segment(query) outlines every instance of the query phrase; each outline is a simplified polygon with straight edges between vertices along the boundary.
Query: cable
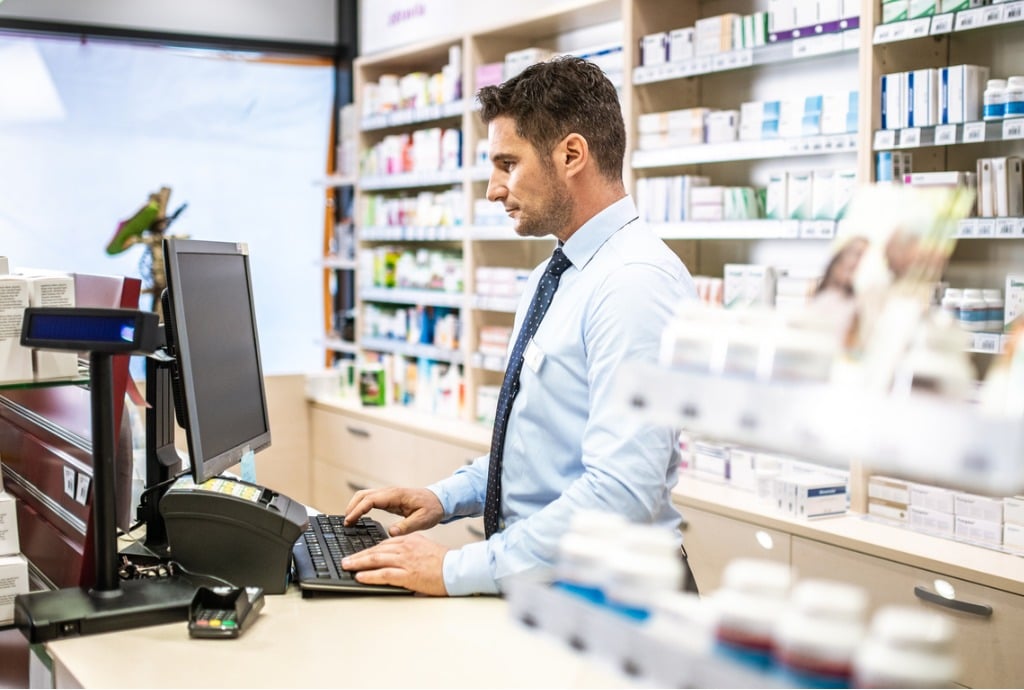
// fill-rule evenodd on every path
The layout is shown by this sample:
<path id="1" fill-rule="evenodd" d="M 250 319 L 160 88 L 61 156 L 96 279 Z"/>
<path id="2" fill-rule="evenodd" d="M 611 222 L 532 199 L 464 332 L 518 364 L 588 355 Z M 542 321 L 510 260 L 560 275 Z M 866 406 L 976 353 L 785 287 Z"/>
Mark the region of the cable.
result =
<path id="1" fill-rule="evenodd" d="M 171 560 L 168 564 L 170 566 L 175 570 L 179 570 L 180 572 L 193 578 L 201 578 L 218 582 L 222 584 L 233 588 L 238 587 L 234 583 L 219 577 L 210 574 L 193 572 L 189 570 L 176 561 Z"/>

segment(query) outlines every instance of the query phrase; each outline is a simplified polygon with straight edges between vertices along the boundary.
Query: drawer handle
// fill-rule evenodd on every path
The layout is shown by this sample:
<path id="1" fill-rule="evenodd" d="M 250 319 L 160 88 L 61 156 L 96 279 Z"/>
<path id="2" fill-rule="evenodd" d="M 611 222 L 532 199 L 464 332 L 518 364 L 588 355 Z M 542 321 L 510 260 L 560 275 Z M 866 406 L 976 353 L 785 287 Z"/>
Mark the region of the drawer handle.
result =
<path id="1" fill-rule="evenodd" d="M 930 590 L 923 586 L 919 585 L 914 587 L 914 593 L 917 598 L 934 604 L 960 612 L 966 613 L 986 618 L 991 617 L 993 610 L 990 605 L 967 602 L 957 599 L 952 599 L 944 597 Z"/>
<path id="2" fill-rule="evenodd" d="M 347 481 L 346 483 L 350 490 L 354 492 L 366 491 L 370 489 L 366 486 L 356 484 L 351 481 Z"/>
<path id="3" fill-rule="evenodd" d="M 481 539 L 486 537 L 485 533 L 480 529 L 472 525 L 467 525 L 467 531 L 473 536 Z"/>
<path id="4" fill-rule="evenodd" d="M 690 524 L 686 519 L 681 519 L 678 525 L 679 532 L 686 532 L 689 528 Z"/>
<path id="5" fill-rule="evenodd" d="M 370 437 L 370 433 L 367 430 L 351 426 L 346 426 L 347 431 L 352 435 L 366 438 Z"/>

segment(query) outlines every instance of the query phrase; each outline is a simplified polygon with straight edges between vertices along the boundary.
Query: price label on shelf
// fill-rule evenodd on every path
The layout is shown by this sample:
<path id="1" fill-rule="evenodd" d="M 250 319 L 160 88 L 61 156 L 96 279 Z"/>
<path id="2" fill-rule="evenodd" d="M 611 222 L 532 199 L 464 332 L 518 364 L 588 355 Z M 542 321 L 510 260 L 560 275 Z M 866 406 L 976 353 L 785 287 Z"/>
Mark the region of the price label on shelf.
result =
<path id="1" fill-rule="evenodd" d="M 815 220 L 811 221 L 801 221 L 799 227 L 799 237 L 806 239 L 826 239 L 834 236 L 835 228 L 835 222 L 828 220 Z"/>
<path id="2" fill-rule="evenodd" d="M 1000 5 L 995 5 L 991 7 L 985 8 L 982 14 L 981 25 L 989 25 L 998 24 L 1003 21 L 1003 7 Z"/>
<path id="3" fill-rule="evenodd" d="M 957 12 L 954 27 L 956 31 L 972 29 L 982 25 L 985 8 L 977 8 Z"/>
<path id="4" fill-rule="evenodd" d="M 915 38 L 929 35 L 932 18 L 930 17 L 923 17 L 905 23 L 906 29 L 906 38 Z"/>
<path id="5" fill-rule="evenodd" d="M 1014 22 L 1024 20 L 1024 2 L 1012 2 L 1004 5 L 1003 22 Z"/>
<path id="6" fill-rule="evenodd" d="M 746 49 L 741 51 L 737 51 L 737 60 L 736 67 L 748 67 L 753 65 L 753 49 Z"/>
<path id="7" fill-rule="evenodd" d="M 701 74 L 711 72 L 713 68 L 713 64 L 711 58 L 705 57 L 706 58 L 701 58 L 695 61 L 694 66 L 694 73 L 699 73 Z"/>
<path id="8" fill-rule="evenodd" d="M 908 35 L 909 22 L 903 22 L 894 23 L 893 26 L 890 38 L 891 41 L 897 41 L 904 40 Z"/>
<path id="9" fill-rule="evenodd" d="M 1000 237 L 1012 237 L 1017 234 L 1018 224 L 1018 219 L 1010 218 L 1001 218 L 996 220 L 996 235 Z"/>
<path id="10" fill-rule="evenodd" d="M 980 237 L 991 237 L 995 236 L 995 219 L 991 218 L 981 218 L 976 220 L 977 236 Z"/>
<path id="11" fill-rule="evenodd" d="M 1002 127 L 1002 135 L 1003 139 L 1019 139 L 1024 138 L 1024 118 L 1018 118 L 1016 119 L 1004 120 Z"/>
<path id="12" fill-rule="evenodd" d="M 986 123 L 982 121 L 974 122 L 965 123 L 963 127 L 963 141 L 966 143 L 975 143 L 985 141 L 986 135 Z"/>
<path id="13" fill-rule="evenodd" d="M 974 237 L 977 233 L 977 219 L 971 218 L 960 220 L 957 235 L 959 237 Z"/>
<path id="14" fill-rule="evenodd" d="M 719 71 L 726 69 L 730 66 L 729 53 L 719 53 L 712 58 L 712 70 Z"/>
<path id="15" fill-rule="evenodd" d="M 900 147 L 916 147 L 920 146 L 921 140 L 921 129 L 917 127 L 900 130 L 899 143 Z"/>
<path id="16" fill-rule="evenodd" d="M 892 38 L 894 24 L 881 24 L 875 27 L 874 42 L 876 44 L 881 44 L 896 40 Z"/>
<path id="17" fill-rule="evenodd" d="M 973 348 L 975 351 L 994 354 L 1000 352 L 1000 334 L 981 333 L 975 335 L 973 339 Z"/>
<path id="18" fill-rule="evenodd" d="M 955 14 L 951 13 L 944 13 L 936 15 L 932 18 L 930 31 L 931 35 L 937 35 L 949 33 L 953 30 Z"/>
<path id="19" fill-rule="evenodd" d="M 896 130 L 879 130 L 875 132 L 874 139 L 874 150 L 883 150 L 895 148 L 896 142 Z"/>
<path id="20" fill-rule="evenodd" d="M 945 125 L 940 125 L 935 128 L 935 145 L 947 145 L 956 143 L 956 138 L 957 126 L 954 124 L 949 124 Z"/>

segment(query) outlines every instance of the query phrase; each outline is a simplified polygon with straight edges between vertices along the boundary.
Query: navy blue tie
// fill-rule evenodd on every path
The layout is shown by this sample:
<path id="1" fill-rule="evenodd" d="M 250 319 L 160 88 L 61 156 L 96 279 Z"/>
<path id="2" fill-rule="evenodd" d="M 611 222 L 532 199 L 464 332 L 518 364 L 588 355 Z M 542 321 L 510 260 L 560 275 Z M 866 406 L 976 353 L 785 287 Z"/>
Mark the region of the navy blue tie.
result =
<path id="1" fill-rule="evenodd" d="M 502 462 L 509 413 L 520 386 L 519 379 L 524 360 L 524 353 L 527 345 L 533 337 L 551 302 L 562 275 L 572 264 L 559 246 L 554 252 L 540 281 L 517 338 L 508 362 L 497 405 L 491 443 L 484 514 L 485 537 L 489 538 L 499 530 L 500 516 Z"/>

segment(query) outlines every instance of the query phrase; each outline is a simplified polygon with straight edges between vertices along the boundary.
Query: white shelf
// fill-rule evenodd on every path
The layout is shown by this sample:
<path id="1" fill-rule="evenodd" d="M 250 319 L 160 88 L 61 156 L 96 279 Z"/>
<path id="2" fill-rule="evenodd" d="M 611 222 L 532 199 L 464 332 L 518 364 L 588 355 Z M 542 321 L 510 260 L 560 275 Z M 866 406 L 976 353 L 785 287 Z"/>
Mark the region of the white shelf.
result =
<path id="1" fill-rule="evenodd" d="M 719 440 L 742 443 L 842 467 L 857 459 L 866 464 L 872 471 L 997 495 L 1008 495 L 1024 490 L 1024 425 L 1021 420 L 987 417 L 970 405 L 923 394 L 899 398 L 823 383 L 767 382 L 661 367 L 648 363 L 633 363 L 622 366 L 616 376 L 617 398 L 622 411 Z"/>
<path id="2" fill-rule="evenodd" d="M 463 226 L 374 226 L 359 228 L 359 238 L 363 241 L 461 241 L 467 232 Z"/>
<path id="3" fill-rule="evenodd" d="M 1005 119 L 896 129 L 875 130 L 873 138 L 873 150 L 877 151 L 978 143 L 997 141 L 1008 141 L 1024 139 L 1024 117 Z"/>
<path id="4" fill-rule="evenodd" d="M 435 290 L 396 288 L 363 287 L 359 288 L 359 297 L 363 301 L 399 304 L 407 304 L 428 306 L 461 308 L 465 297 L 463 293 L 451 293 Z"/>
<path id="5" fill-rule="evenodd" d="M 844 24 L 841 31 L 824 33 L 808 37 L 740 50 L 731 51 L 660 65 L 636 67 L 633 72 L 633 85 L 650 84 L 701 75 L 775 63 L 782 63 L 819 56 L 857 50 L 859 46 L 859 29 L 849 29 Z M 841 24 L 848 23 L 846 19 Z"/>
<path id="6" fill-rule="evenodd" d="M 982 28 L 1016 23 L 1024 21 L 1024 1 L 986 6 L 911 20 L 883 24 L 876 26 L 873 41 L 875 45 L 972 30 Z"/>
<path id="7" fill-rule="evenodd" d="M 360 177 L 358 182 L 363 191 L 393 190 L 455 185 L 463 183 L 464 169 L 459 169 L 422 172 L 396 173 L 388 175 L 366 176 Z"/>
<path id="8" fill-rule="evenodd" d="M 702 144 L 664 149 L 635 151 L 632 156 L 632 167 L 636 169 L 656 168 L 706 163 L 766 159 L 772 158 L 856 152 L 858 136 L 854 133 L 841 134 L 823 135 L 797 138 L 726 142 L 711 144 Z"/>
<path id="9" fill-rule="evenodd" d="M 1001 217 L 999 218 L 969 218 L 960 221 L 956 238 L 961 239 L 1024 239 L 1024 218 Z"/>
<path id="10" fill-rule="evenodd" d="M 360 345 L 363 349 L 379 352 L 386 352 L 405 356 L 459 364 L 464 360 L 461 351 L 441 348 L 426 344 L 412 343 L 390 338 L 368 338 L 361 338 Z"/>
<path id="11" fill-rule="evenodd" d="M 360 125 L 361 131 L 368 131 L 450 119 L 461 116 L 465 108 L 464 101 L 460 100 L 442 104 L 438 104 L 409 109 L 405 109 L 384 113 L 379 113 L 362 118 Z"/>
<path id="12" fill-rule="evenodd" d="M 1000 333 L 972 333 L 970 337 L 971 342 L 967 349 L 968 352 L 984 354 L 1000 354 L 1005 350 L 1006 336 Z"/>
<path id="13" fill-rule="evenodd" d="M 732 220 L 700 222 L 696 221 L 676 223 L 653 223 L 648 225 L 663 239 L 723 240 L 740 239 L 832 239 L 836 233 L 836 221 L 826 220 L 785 220 L 757 219 L 755 220 Z"/>

